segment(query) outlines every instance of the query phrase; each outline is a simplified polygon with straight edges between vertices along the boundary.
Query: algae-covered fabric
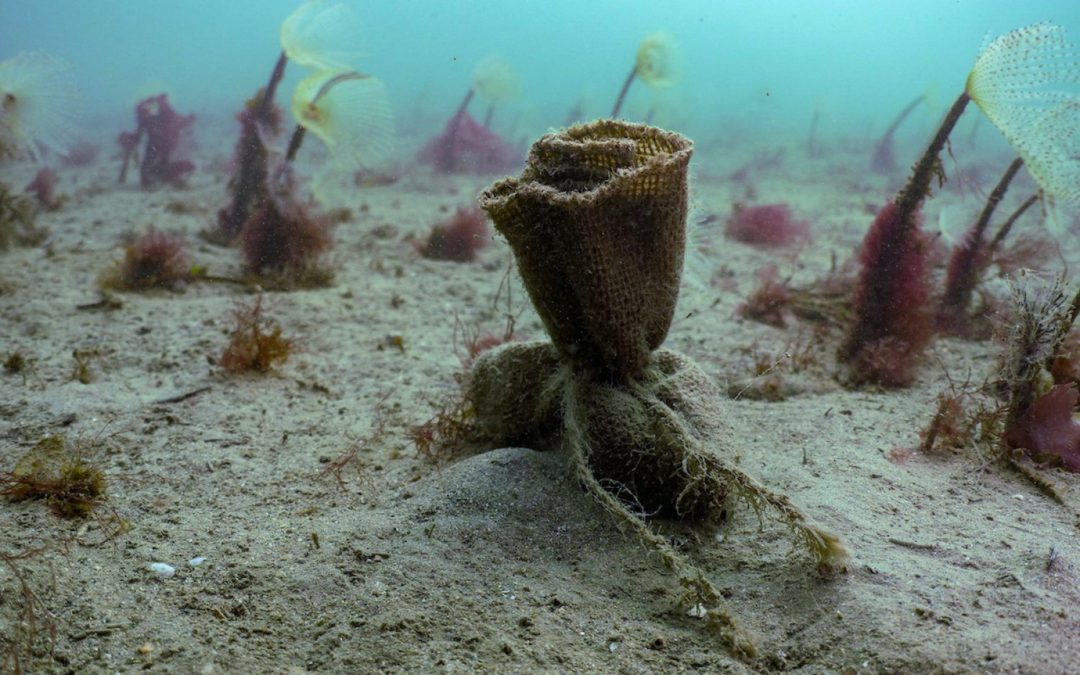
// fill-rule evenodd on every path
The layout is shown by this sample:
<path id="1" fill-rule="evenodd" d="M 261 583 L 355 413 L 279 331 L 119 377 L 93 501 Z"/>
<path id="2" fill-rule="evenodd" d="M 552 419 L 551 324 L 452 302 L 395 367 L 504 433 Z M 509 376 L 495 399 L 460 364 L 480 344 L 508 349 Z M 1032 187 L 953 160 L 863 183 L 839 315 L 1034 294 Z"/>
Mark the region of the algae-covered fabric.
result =
<path id="1" fill-rule="evenodd" d="M 846 553 L 839 539 L 812 524 L 786 497 L 772 492 L 734 465 L 730 443 L 734 435 L 723 413 L 720 393 L 709 377 L 691 358 L 661 347 L 673 318 L 681 274 L 688 197 L 687 174 L 693 144 L 682 136 L 651 127 L 603 119 L 542 137 L 531 149 L 525 170 L 519 177 L 498 182 L 480 194 L 479 202 L 511 245 L 525 286 L 553 342 L 510 343 L 483 353 L 470 369 L 464 392 L 478 439 L 498 443 L 523 443 L 542 449 L 565 448 L 580 483 L 599 503 L 659 555 L 683 588 L 685 607 L 704 616 L 732 652 L 745 657 L 754 654 L 754 645 L 726 608 L 722 595 L 699 569 L 645 522 L 654 515 L 692 521 L 723 519 L 738 499 L 759 511 L 772 506 L 823 569 L 840 569 Z"/>
<path id="2" fill-rule="evenodd" d="M 641 376 L 651 353 L 664 341 L 673 316 L 679 288 L 685 240 L 685 220 L 688 202 L 687 174 L 693 143 L 683 136 L 653 127 L 612 120 L 602 120 L 543 136 L 533 145 L 522 175 L 495 183 L 481 194 L 479 202 L 512 247 L 527 290 L 561 356 L 577 368 L 596 371 L 598 375 L 626 381 Z"/>

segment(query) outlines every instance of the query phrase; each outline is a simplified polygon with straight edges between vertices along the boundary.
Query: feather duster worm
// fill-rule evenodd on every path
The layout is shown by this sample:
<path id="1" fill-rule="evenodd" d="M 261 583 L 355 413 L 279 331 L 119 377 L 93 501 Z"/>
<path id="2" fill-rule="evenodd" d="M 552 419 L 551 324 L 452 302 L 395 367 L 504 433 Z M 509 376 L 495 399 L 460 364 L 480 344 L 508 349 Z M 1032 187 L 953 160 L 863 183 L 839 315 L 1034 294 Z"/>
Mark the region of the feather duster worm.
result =
<path id="1" fill-rule="evenodd" d="M 853 365 L 854 380 L 876 382 L 889 386 L 904 386 L 911 383 L 917 363 L 930 337 L 926 311 L 925 240 L 920 228 L 922 202 L 930 195 L 933 178 L 944 181 L 944 172 L 939 157 L 952 130 L 970 101 L 974 101 L 1020 154 L 1031 173 L 1047 193 L 1080 202 L 1080 167 L 1061 151 L 1073 147 L 1076 121 L 1061 112 L 1080 105 L 1076 96 L 1063 93 L 1046 85 L 1080 82 L 1080 69 L 1060 26 L 1041 24 L 1009 32 L 987 44 L 980 52 L 961 93 L 954 102 L 903 189 L 891 203 L 882 208 L 866 236 L 859 258 L 863 267 L 855 297 L 855 320 L 839 352 L 840 359 Z"/>
<path id="2" fill-rule="evenodd" d="M 73 135 L 72 111 L 77 101 L 77 92 L 72 78 L 70 65 L 60 59 L 40 53 L 22 53 L 0 63 L 0 159 L 9 156 L 37 156 L 40 147 L 63 153 L 70 147 Z"/>
<path id="3" fill-rule="evenodd" d="M 659 31 L 647 35 L 640 44 L 635 56 L 635 62 L 619 92 L 610 117 L 614 118 L 618 117 L 630 87 L 636 79 L 641 79 L 647 86 L 655 88 L 664 88 L 672 86 L 681 76 L 678 50 L 674 38 L 666 32 Z"/>
<path id="4" fill-rule="evenodd" d="M 241 126 L 241 136 L 237 146 L 237 173 L 230 182 L 231 204 L 218 213 L 218 229 L 211 238 L 225 243 L 234 240 L 254 217 L 258 222 L 277 223 L 281 218 L 307 221 L 292 196 L 280 193 L 286 185 L 291 190 L 291 177 L 283 178 L 300 148 L 307 132 L 312 132 L 325 143 L 331 154 L 330 172 L 347 173 L 369 164 L 386 155 L 392 133 L 390 112 L 382 84 L 376 78 L 352 70 L 352 64 L 360 57 L 356 37 L 356 21 L 350 9 L 342 3 L 325 0 L 307 0 L 283 22 L 280 32 L 281 52 L 266 86 L 252 98 L 238 116 Z M 269 165 L 270 145 L 280 131 L 282 112 L 273 102 L 289 60 L 317 69 L 300 82 L 292 96 L 291 107 L 297 122 L 283 161 L 272 171 Z M 253 245 L 251 232 L 244 235 L 247 251 Z"/>

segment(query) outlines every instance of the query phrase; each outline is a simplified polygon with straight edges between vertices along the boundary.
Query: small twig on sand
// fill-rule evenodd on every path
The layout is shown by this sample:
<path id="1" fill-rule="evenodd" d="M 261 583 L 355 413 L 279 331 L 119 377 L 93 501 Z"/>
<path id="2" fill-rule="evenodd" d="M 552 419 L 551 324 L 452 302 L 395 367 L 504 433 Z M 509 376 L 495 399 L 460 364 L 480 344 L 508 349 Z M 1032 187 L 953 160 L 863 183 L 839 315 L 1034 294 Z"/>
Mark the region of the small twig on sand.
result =
<path id="1" fill-rule="evenodd" d="M 194 397 L 211 389 L 211 386 L 207 385 L 187 392 L 155 401 L 154 405 L 177 403 Z"/>
<path id="2" fill-rule="evenodd" d="M 890 537 L 887 541 L 892 544 L 903 547 L 919 550 L 935 550 L 938 546 L 935 544 L 927 544 L 908 541 Z"/>
<path id="3" fill-rule="evenodd" d="M 1056 545 L 1052 545 L 1050 549 L 1048 558 L 1045 564 L 1045 570 L 1048 572 L 1052 571 L 1055 564 L 1058 558 L 1058 550 Z"/>
<path id="4" fill-rule="evenodd" d="M 69 637 L 73 641 L 80 641 L 88 637 L 94 636 L 111 635 L 114 631 L 127 627 L 126 623 L 111 623 L 89 628 L 73 634 Z"/>
<path id="5" fill-rule="evenodd" d="M 122 302 L 107 294 L 103 294 L 102 298 L 94 302 L 76 305 L 75 309 L 80 311 L 105 310 L 114 310 L 122 308 Z"/>

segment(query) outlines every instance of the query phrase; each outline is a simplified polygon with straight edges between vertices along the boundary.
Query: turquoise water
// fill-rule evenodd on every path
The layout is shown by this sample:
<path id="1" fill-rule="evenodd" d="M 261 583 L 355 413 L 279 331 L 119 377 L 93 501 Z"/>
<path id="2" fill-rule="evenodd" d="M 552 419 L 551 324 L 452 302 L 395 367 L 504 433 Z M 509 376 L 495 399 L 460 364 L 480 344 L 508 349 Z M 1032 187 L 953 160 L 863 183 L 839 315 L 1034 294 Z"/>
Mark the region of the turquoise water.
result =
<path id="1" fill-rule="evenodd" d="M 755 134 L 805 135 L 815 110 L 820 112 L 820 135 L 876 134 L 910 98 L 929 91 L 941 111 L 960 89 L 984 38 L 1047 19 L 1065 27 L 1072 40 L 1080 39 L 1080 3 L 1075 0 L 882 1 L 828 0 L 621 2 L 463 0 L 456 2 L 418 0 L 407 2 L 351 2 L 363 27 L 358 39 L 367 55 L 360 67 L 384 80 L 403 135 L 446 119 L 469 86 L 474 66 L 486 55 L 497 55 L 511 64 L 522 80 L 522 95 L 500 109 L 496 129 L 528 138 L 562 123 L 579 102 L 586 118 L 608 114 L 641 39 L 658 28 L 673 34 L 681 54 L 682 80 L 673 87 L 654 91 L 637 83 L 631 90 L 624 116 L 643 119 L 653 110 L 655 122 L 702 138 L 734 129 Z M 279 51 L 278 26 L 297 4 L 294 0 L 248 0 L 177 2 L 158 0 L 4 0 L 0 5 L 0 60 L 23 50 L 41 50 L 72 61 L 83 98 L 82 117 L 86 125 L 129 126 L 132 104 L 142 96 L 167 90 L 179 110 L 226 117 L 265 80 Z M 295 66 L 288 74 L 287 89 L 300 73 Z M 925 126 L 933 124 L 940 112 L 927 114 Z"/>

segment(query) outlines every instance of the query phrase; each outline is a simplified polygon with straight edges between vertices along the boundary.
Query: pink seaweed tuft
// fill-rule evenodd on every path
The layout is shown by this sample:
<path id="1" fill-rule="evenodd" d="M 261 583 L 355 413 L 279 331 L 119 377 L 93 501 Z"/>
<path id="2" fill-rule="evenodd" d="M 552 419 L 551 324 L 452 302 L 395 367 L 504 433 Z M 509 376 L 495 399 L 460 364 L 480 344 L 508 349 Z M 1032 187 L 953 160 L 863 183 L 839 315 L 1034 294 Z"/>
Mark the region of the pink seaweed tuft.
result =
<path id="1" fill-rule="evenodd" d="M 996 251 L 991 262 L 996 265 L 1000 276 L 1008 276 L 1023 268 L 1039 270 L 1046 269 L 1050 261 L 1060 256 L 1058 244 L 1044 232 L 1030 232 L 1007 247 Z"/>
<path id="2" fill-rule="evenodd" d="M 157 230 L 151 227 L 147 232 L 136 240 L 126 248 L 123 260 L 103 279 L 103 285 L 108 288 L 116 288 L 124 290 L 144 290 L 153 288 L 180 289 L 189 278 L 191 266 L 187 251 L 187 244 L 181 236 Z"/>
<path id="3" fill-rule="evenodd" d="M 308 215 L 304 208 L 290 199 L 271 199 L 266 200 L 253 212 L 244 225 L 240 234 L 240 245 L 249 270 L 257 274 L 268 272 L 296 272 L 315 264 L 320 256 L 329 248 L 331 241 L 325 223 Z"/>
<path id="4" fill-rule="evenodd" d="M 448 121 L 441 133 L 429 141 L 418 153 L 417 160 L 430 164 L 437 170 L 449 173 L 469 173 L 486 174 L 497 173 L 515 168 L 521 161 L 521 155 L 503 139 L 480 124 L 463 109 Z"/>
<path id="5" fill-rule="evenodd" d="M 143 189 L 150 189 L 165 184 L 177 187 L 183 186 L 185 179 L 195 168 L 194 163 L 182 156 L 189 151 L 192 144 L 192 129 L 195 119 L 195 115 L 180 115 L 172 108 L 166 93 L 140 100 L 135 109 L 137 127 L 134 132 L 122 132 L 117 139 L 123 153 L 123 162 L 118 182 L 124 182 L 128 165 L 142 137 L 146 138 L 140 168 L 140 184 Z"/>
<path id="6" fill-rule="evenodd" d="M 458 262 L 469 262 L 475 259 L 477 252 L 485 246 L 489 234 L 485 215 L 477 206 L 459 207 L 453 216 L 435 225 L 429 235 L 421 242 L 413 242 L 417 249 L 423 257 L 438 260 L 446 260 Z"/>
<path id="7" fill-rule="evenodd" d="M 929 287 L 926 266 L 927 240 L 917 221 L 911 223 L 905 222 L 896 203 L 890 201 L 879 212 L 867 233 L 859 253 L 861 270 L 853 299 L 855 322 L 839 354 L 841 359 L 852 364 L 856 379 L 861 382 L 871 382 L 891 387 L 909 386 L 913 381 L 918 364 L 932 336 L 931 314 L 928 310 Z"/>
<path id="8" fill-rule="evenodd" d="M 790 294 L 786 281 L 780 280 L 776 265 L 769 265 L 757 271 L 758 285 L 751 293 L 745 302 L 739 305 L 735 311 L 738 316 L 778 328 L 786 328 L 786 318 L 785 313 L 790 301 Z"/>
<path id="9" fill-rule="evenodd" d="M 973 227 L 966 232 L 961 242 L 954 248 L 947 265 L 944 291 L 935 321 L 936 330 L 951 335 L 965 335 L 970 325 L 968 308 L 982 272 L 989 263 L 989 251 L 978 229 Z"/>
<path id="10" fill-rule="evenodd" d="M 54 170 L 45 166 L 39 170 L 32 181 L 26 185 L 25 190 L 33 195 L 39 204 L 48 211 L 56 210 L 61 204 L 61 200 L 55 193 L 55 189 L 59 181 L 59 178 Z"/>
<path id="11" fill-rule="evenodd" d="M 779 247 L 788 246 L 804 242 L 809 238 L 809 222 L 804 220 L 793 220 L 789 205 L 785 203 L 777 203 L 747 207 L 737 204 L 731 217 L 726 224 L 724 232 L 727 237 L 748 245 L 764 247 Z"/>

